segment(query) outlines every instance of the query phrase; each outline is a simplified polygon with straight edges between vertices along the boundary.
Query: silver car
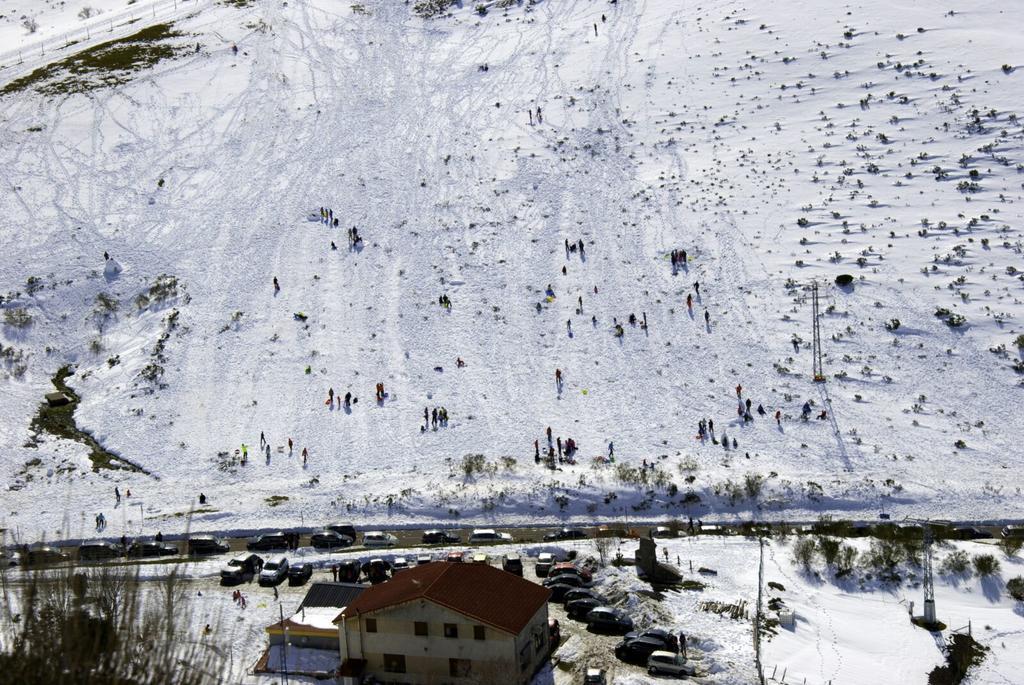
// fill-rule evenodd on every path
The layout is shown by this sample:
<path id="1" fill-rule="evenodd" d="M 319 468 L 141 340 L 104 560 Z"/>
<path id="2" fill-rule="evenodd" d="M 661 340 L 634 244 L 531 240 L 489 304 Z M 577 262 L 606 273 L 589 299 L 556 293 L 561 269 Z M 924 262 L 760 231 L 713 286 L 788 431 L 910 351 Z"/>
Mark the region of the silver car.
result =
<path id="1" fill-rule="evenodd" d="M 655 651 L 649 656 L 647 664 L 648 672 L 651 675 L 693 676 L 695 672 L 693 666 L 689 665 L 684 656 L 668 651 Z"/>

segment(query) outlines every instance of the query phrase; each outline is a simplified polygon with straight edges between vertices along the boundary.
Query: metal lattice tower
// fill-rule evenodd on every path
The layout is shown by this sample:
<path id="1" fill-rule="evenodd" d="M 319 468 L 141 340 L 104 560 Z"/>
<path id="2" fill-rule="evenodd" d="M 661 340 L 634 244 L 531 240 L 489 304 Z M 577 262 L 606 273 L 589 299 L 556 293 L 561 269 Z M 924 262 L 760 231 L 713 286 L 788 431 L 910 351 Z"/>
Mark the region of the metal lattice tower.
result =
<path id="1" fill-rule="evenodd" d="M 924 598 L 923 617 L 925 624 L 934 624 L 936 621 L 936 615 L 934 594 L 932 560 L 932 545 L 933 537 L 931 525 L 924 525 L 924 553 L 923 586 Z"/>
<path id="2" fill-rule="evenodd" d="M 818 285 L 816 281 L 812 283 L 812 320 L 813 342 L 813 378 L 814 382 L 825 382 L 825 377 L 823 372 L 822 351 L 821 344 L 819 319 L 820 315 L 819 304 Z"/>

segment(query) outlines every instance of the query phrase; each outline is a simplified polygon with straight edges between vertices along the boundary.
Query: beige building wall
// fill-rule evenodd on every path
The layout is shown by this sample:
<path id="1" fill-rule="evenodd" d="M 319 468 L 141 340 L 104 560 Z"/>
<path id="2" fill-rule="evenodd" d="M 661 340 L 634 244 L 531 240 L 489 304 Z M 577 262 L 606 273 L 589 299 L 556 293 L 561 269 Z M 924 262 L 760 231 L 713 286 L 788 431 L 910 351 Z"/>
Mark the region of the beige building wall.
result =
<path id="1" fill-rule="evenodd" d="M 390 607 L 339 623 L 341 658 L 361 658 L 367 661 L 366 673 L 373 673 L 387 682 L 427 685 L 489 683 L 513 685 L 527 683 L 547 652 L 547 606 L 543 606 L 520 635 L 515 636 L 487 625 L 479 623 L 428 600 L 419 599 L 400 606 Z M 405 674 L 385 672 L 384 654 L 400 654 L 405 656 Z M 470 660 L 470 670 L 467 677 L 453 677 L 450 671 L 450 659 Z M 455 624 L 458 631 L 458 638 L 445 637 L 444 624 Z M 416 621 L 427 622 L 428 636 L 415 635 Z M 377 620 L 377 633 L 367 633 L 365 627 L 368 618 Z M 475 626 L 483 626 L 485 640 L 474 639 Z"/>

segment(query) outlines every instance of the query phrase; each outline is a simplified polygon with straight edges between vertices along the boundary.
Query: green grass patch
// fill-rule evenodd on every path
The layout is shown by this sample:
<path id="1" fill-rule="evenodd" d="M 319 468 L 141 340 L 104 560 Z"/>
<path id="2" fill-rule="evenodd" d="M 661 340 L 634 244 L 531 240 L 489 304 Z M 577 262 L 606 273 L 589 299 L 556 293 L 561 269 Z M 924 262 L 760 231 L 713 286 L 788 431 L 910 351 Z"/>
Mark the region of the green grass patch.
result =
<path id="1" fill-rule="evenodd" d="M 68 397 L 70 401 L 65 405 L 52 407 L 45 401 L 40 404 L 39 409 L 30 426 L 33 435 L 24 446 L 28 448 L 36 448 L 40 443 L 40 436 L 45 433 L 56 437 L 81 443 L 88 447 L 93 471 L 97 473 L 100 469 L 125 470 L 149 474 L 144 469 L 104 448 L 93 436 L 79 429 L 76 424 L 73 414 L 81 398 L 64 382 L 73 372 L 70 366 L 65 366 L 58 370 L 52 381 L 56 389 Z"/>
<path id="2" fill-rule="evenodd" d="M 101 88 L 119 85 L 129 82 L 135 73 L 152 67 L 159 62 L 173 57 L 188 48 L 169 44 L 167 40 L 184 35 L 173 30 L 171 24 L 158 24 L 143 29 L 132 35 L 90 47 L 66 58 L 41 67 L 26 75 L 9 83 L 0 91 L 0 95 L 7 95 L 24 91 L 32 88 L 42 94 L 51 96 L 65 94 L 82 93 Z"/>

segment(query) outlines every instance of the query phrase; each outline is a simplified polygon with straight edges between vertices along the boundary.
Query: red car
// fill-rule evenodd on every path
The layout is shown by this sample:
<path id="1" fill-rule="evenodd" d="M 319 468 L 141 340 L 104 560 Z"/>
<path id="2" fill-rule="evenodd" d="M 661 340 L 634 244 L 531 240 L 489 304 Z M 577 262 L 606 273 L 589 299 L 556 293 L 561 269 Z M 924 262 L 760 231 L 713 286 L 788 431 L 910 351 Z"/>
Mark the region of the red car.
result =
<path id="1" fill-rule="evenodd" d="M 578 568 L 571 562 L 559 562 L 552 567 L 548 574 L 548 578 L 556 577 L 563 574 L 570 574 L 578 576 L 585 582 L 590 582 L 592 578 L 590 571 L 585 568 Z"/>

